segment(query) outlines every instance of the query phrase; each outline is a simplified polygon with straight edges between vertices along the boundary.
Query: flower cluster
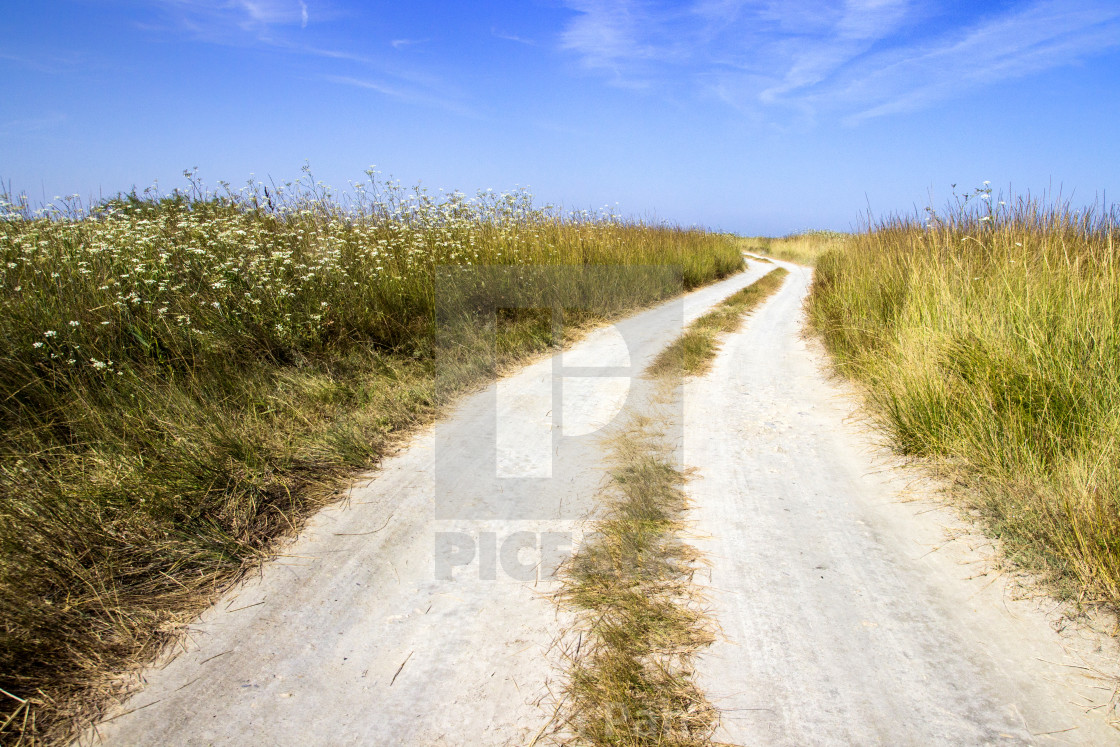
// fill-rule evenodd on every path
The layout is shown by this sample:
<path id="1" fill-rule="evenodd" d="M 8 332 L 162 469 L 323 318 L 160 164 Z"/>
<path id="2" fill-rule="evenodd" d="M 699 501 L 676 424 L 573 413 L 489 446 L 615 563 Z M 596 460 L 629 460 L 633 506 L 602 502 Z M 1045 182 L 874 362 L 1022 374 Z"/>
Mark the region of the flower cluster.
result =
<path id="1" fill-rule="evenodd" d="M 343 200 L 312 179 L 272 187 L 255 182 L 236 192 L 223 183 L 224 193 L 204 190 L 187 171 L 192 188 L 164 196 L 152 189 L 141 195 L 123 195 L 85 210 L 73 196 L 32 214 L 25 202 L 6 198 L 0 206 L 0 327 L 19 354 L 43 365 L 52 360 L 101 372 L 100 361 L 157 362 L 188 366 L 199 354 L 247 353 L 287 357 L 323 348 L 340 339 L 358 337 L 391 347 L 413 337 L 433 314 L 433 275 L 438 265 L 662 264 L 679 261 L 679 255 L 664 250 L 677 244 L 669 229 L 625 222 L 608 207 L 602 212 L 563 213 L 551 207 L 535 207 L 528 189 L 497 193 L 487 189 L 470 198 L 458 191 L 434 196 L 419 187 L 408 191 L 398 182 L 381 182 L 372 169 L 367 183 L 354 185 Z"/>

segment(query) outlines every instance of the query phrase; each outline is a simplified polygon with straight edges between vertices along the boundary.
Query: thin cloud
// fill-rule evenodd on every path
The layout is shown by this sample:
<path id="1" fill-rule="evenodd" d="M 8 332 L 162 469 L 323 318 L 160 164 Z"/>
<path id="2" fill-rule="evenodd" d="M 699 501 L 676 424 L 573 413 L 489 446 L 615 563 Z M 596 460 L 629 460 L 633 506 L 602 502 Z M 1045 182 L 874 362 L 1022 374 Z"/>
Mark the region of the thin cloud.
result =
<path id="1" fill-rule="evenodd" d="M 165 33 L 186 33 L 203 42 L 234 46 L 265 48 L 296 56 L 320 58 L 333 68 L 329 73 L 308 73 L 315 79 L 360 88 L 409 102 L 436 107 L 466 116 L 475 116 L 473 112 L 458 101 L 460 92 L 452 90 L 436 75 L 402 64 L 397 56 L 372 50 L 364 54 L 305 41 L 309 35 L 293 31 L 296 26 L 305 29 L 309 21 L 309 6 L 306 0 L 165 0 L 162 8 L 176 23 L 174 29 L 155 27 L 149 30 Z M 320 9 L 323 3 L 315 2 L 316 25 L 335 17 L 329 7 Z M 429 41 L 425 39 L 397 39 L 389 43 L 397 50 Z"/>
<path id="2" fill-rule="evenodd" d="M 0 61 L 38 72 L 60 75 L 73 73 L 84 68 L 88 69 L 93 63 L 82 54 L 78 52 L 52 53 L 40 52 L 22 54 L 9 51 L 0 51 Z"/>
<path id="3" fill-rule="evenodd" d="M 296 36 L 285 33 L 285 29 L 298 25 L 302 30 L 311 21 L 307 2 L 290 2 L 286 0 L 272 0 L 267 3 L 238 0 L 227 2 L 220 0 L 164 0 L 161 9 L 170 23 L 136 22 L 135 27 L 154 33 L 186 33 L 198 41 L 231 46 L 260 46 L 273 48 L 296 54 L 319 57 L 371 66 L 381 64 L 371 56 L 305 43 L 302 35 Z M 317 22 L 331 17 L 330 13 L 317 12 Z"/>
<path id="4" fill-rule="evenodd" d="M 67 122 L 67 114 L 55 113 L 47 116 L 15 119 L 0 123 L 0 134 L 5 136 L 35 134 L 56 128 Z"/>
<path id="5" fill-rule="evenodd" d="M 499 39 L 513 42 L 529 46 L 537 46 L 538 42 L 512 34 L 501 32 L 492 27 L 491 30 L 491 35 Z"/>
<path id="6" fill-rule="evenodd" d="M 865 0 L 858 2 L 850 0 L 836 18 L 828 32 L 819 38 L 792 44 L 786 72 L 779 84 L 763 91 L 760 96 L 763 102 L 774 101 L 791 92 L 818 84 L 827 79 L 846 64 L 898 30 L 907 18 L 909 3 L 904 0 Z"/>
<path id="7" fill-rule="evenodd" d="M 688 7 L 654 0 L 568 0 L 566 4 L 575 14 L 560 33 L 559 46 L 574 55 L 585 69 L 605 76 L 614 85 L 639 85 L 673 95 L 701 90 L 755 116 L 833 114 L 852 124 L 873 117 L 918 109 L 974 89 L 1080 61 L 1120 45 L 1120 6 L 1113 0 L 1041 0 L 993 15 L 988 8 L 972 10 L 974 15 L 951 29 L 931 36 L 925 29 L 938 26 L 927 22 L 937 7 L 911 0 L 698 0 Z"/>
<path id="8" fill-rule="evenodd" d="M 646 61 L 669 62 L 676 54 L 662 39 L 667 29 L 674 25 L 671 17 L 665 16 L 656 5 L 642 0 L 572 0 L 567 4 L 580 14 L 569 23 L 561 35 L 561 48 L 578 53 L 585 68 L 617 72 L 638 68 Z"/>
<path id="9" fill-rule="evenodd" d="M 575 53 L 580 59 L 581 66 L 590 71 L 607 74 L 613 86 L 632 89 L 653 89 L 658 86 L 666 67 L 687 68 L 692 63 L 696 52 L 702 48 L 694 34 L 681 34 L 680 30 L 691 26 L 693 12 L 670 3 L 645 0 L 569 0 L 568 5 L 579 13 L 562 32 L 560 39 L 561 49 Z"/>
<path id="10" fill-rule="evenodd" d="M 431 40 L 427 38 L 421 39 L 414 39 L 403 38 L 390 41 L 390 45 L 395 49 L 400 50 L 408 47 L 426 43 Z"/>
<path id="11" fill-rule="evenodd" d="M 1120 8 L 1105 6 L 1074 8 L 1067 3 L 1045 2 L 1019 12 L 996 19 L 904 55 L 894 52 L 877 56 L 856 67 L 843 85 L 823 95 L 843 101 L 863 103 L 863 108 L 846 119 L 852 123 L 879 116 L 915 110 L 967 92 L 1083 60 L 1088 57 L 1120 46 Z"/>
<path id="12" fill-rule="evenodd" d="M 439 108 L 462 116 L 475 117 L 475 113 L 466 106 L 451 99 L 438 96 L 426 91 L 421 91 L 377 80 L 341 75 L 324 75 L 319 78 L 332 83 L 359 88 L 411 103 Z"/>
<path id="13" fill-rule="evenodd" d="M 153 10 L 163 16 L 170 29 L 150 22 L 136 22 L 138 27 L 153 30 L 173 30 L 186 31 L 203 40 L 228 43 L 243 37 L 254 38 L 267 37 L 287 29 L 306 29 L 311 21 L 311 8 L 306 0 L 163 0 L 154 6 Z M 339 16 L 338 12 L 323 2 L 315 2 L 315 19 L 317 23 Z"/>
<path id="14" fill-rule="evenodd" d="M 326 81 L 343 85 L 352 86 L 374 91 L 392 97 L 405 99 L 409 96 L 402 90 L 381 82 L 345 76 L 326 75 L 321 77 Z"/>

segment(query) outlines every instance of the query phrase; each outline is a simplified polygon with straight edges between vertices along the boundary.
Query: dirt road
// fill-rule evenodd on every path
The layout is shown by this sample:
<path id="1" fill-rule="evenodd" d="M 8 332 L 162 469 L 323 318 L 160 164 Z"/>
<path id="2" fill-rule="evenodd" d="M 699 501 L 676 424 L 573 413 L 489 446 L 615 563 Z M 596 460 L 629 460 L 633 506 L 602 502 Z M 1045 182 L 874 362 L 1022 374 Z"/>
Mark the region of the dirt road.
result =
<path id="1" fill-rule="evenodd" d="M 802 304 L 810 279 L 808 270 L 785 264 L 792 273 L 784 287 L 740 332 L 728 338 L 710 374 L 685 385 L 684 461 L 699 471 L 690 486 L 701 547 L 712 564 L 707 595 L 725 638 L 700 657 L 699 682 L 723 714 L 720 738 L 738 744 L 1115 744 L 1120 734 L 1105 724 L 1100 706 L 1108 703 L 1115 683 L 1089 676 L 1085 665 L 1115 669 L 1115 657 L 1092 651 L 1096 642 L 1071 629 L 1059 637 L 1037 601 L 1015 601 L 1004 579 L 987 573 L 990 548 L 978 537 L 966 534 L 952 513 L 927 501 L 902 502 L 898 497 L 922 498 L 914 475 L 892 468 L 865 428 L 848 420 L 854 401 L 824 375 L 818 345 L 802 338 Z"/>
<path id="2" fill-rule="evenodd" d="M 598 331 L 556 358 L 540 361 L 465 400 L 445 422 L 416 436 L 343 505 L 321 512 L 284 554 L 195 623 L 181 653 L 147 674 L 147 684 L 97 735 L 112 745 L 291 744 L 509 745 L 528 743 L 549 719 L 550 643 L 566 624 L 545 595 L 555 587 L 548 570 L 577 537 L 604 479 L 599 429 L 644 399 L 633 377 L 693 318 L 774 266 L 754 263 L 748 272 Z M 1085 653 L 1092 640 L 1055 634 L 1035 603 L 1010 600 L 1002 580 L 982 575 L 984 548 L 968 536 L 946 543 L 945 529 L 954 519 L 930 504 L 899 502 L 910 476 L 887 467 L 865 432 L 847 420 L 853 402 L 823 375 L 823 354 L 799 336 L 809 271 L 789 265 L 792 274 L 781 291 L 725 343 L 711 373 L 685 385 L 683 457 L 697 471 L 690 485 L 700 545 L 712 563 L 707 592 L 724 637 L 700 659 L 699 682 L 723 713 L 721 739 L 744 744 L 845 744 L 1116 743 L 1117 735 L 1092 707 L 1108 702 L 1110 683 L 1086 677 L 1083 667 L 1110 655 Z"/>
<path id="3" fill-rule="evenodd" d="M 163 668 L 146 673 L 147 686 L 97 731 L 106 744 L 118 745 L 274 744 L 519 745 L 528 742 L 547 720 L 546 683 L 554 675 L 547 652 L 562 625 L 547 594 L 553 587 L 547 569 L 566 553 L 603 482 L 598 429 L 643 398 L 634 376 L 692 320 L 723 298 L 766 274 L 773 266 L 757 262 L 745 272 L 591 334 L 558 357 L 537 362 L 462 402 L 446 421 L 417 435 L 399 455 L 386 460 L 369 483 L 353 491 L 349 504 L 320 512 L 281 558 L 264 566 L 263 574 L 228 595 L 192 627 L 184 649 Z M 553 415 L 557 386 L 562 388 L 562 407 Z"/>

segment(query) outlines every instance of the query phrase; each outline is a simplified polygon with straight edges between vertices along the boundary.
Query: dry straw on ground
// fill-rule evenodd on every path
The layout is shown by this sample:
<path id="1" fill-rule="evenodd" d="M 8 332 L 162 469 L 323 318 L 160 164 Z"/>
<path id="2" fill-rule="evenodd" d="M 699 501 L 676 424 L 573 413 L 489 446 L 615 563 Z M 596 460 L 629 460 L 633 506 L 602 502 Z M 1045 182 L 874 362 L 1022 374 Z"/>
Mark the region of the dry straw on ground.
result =
<path id="1" fill-rule="evenodd" d="M 612 458 L 610 487 L 604 496 L 605 510 L 571 561 L 562 570 L 563 586 L 557 602 L 580 612 L 576 630 L 568 633 L 563 654 L 567 671 L 557 741 L 563 744 L 608 745 L 709 745 L 719 714 L 692 681 L 691 655 L 714 640 L 714 630 L 691 578 L 702 562 L 698 552 L 682 538 L 687 528 L 682 518 L 689 505 L 683 489 L 685 480 L 654 419 L 636 416 L 628 427 L 609 441 Z"/>

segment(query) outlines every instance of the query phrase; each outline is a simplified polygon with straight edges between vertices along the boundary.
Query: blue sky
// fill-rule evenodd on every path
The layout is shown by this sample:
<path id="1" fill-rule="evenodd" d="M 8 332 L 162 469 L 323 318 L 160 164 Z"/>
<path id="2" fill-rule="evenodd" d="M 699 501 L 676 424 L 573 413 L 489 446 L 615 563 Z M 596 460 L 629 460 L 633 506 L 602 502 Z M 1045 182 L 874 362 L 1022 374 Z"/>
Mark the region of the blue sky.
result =
<path id="1" fill-rule="evenodd" d="M 36 200 L 71 193 L 98 196 L 158 182 L 164 190 L 183 185 L 182 169 L 196 167 L 207 182 L 297 178 L 306 160 L 319 180 L 343 189 L 370 165 L 407 183 L 467 191 L 529 185 L 540 200 L 578 209 L 617 203 L 625 214 L 749 233 L 780 234 L 806 228 L 849 229 L 869 207 L 877 214 L 913 210 L 985 181 L 1019 192 L 1058 189 L 1081 203 L 1120 193 L 1120 1 L 986 2 L 886 0 L 530 0 L 482 3 L 319 0 L 85 0 L 7 4 L 0 41 L 0 177 Z"/>

